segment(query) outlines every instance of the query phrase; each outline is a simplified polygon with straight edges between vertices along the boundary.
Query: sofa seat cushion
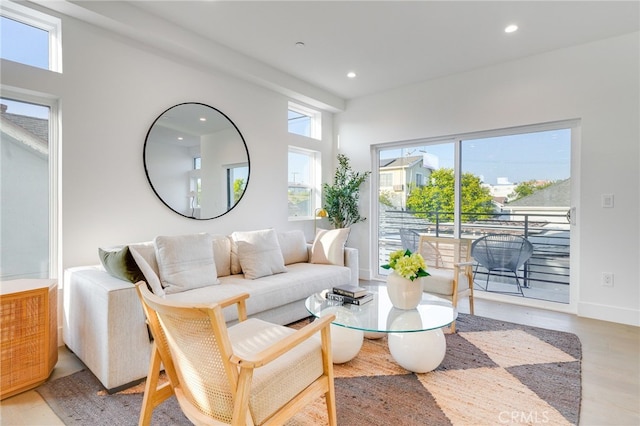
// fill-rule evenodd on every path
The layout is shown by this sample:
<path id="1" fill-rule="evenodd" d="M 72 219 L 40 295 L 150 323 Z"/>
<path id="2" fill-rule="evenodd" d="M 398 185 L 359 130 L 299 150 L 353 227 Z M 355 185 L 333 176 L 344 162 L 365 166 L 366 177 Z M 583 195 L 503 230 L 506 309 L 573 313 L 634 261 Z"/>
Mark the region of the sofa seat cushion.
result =
<path id="1" fill-rule="evenodd" d="M 254 373 L 251 385 L 251 394 L 249 403 L 253 419 L 257 424 L 261 424 L 270 416 L 307 387 L 315 380 L 323 374 L 323 364 L 320 337 L 315 335 L 264 366 L 256 369 Z M 251 358 L 256 354 L 274 345 L 276 341 L 280 341 L 295 333 L 294 329 L 288 327 L 272 324 L 255 318 L 251 318 L 229 328 L 229 336 L 232 343 L 234 353 L 242 358 Z M 292 369 L 290 365 L 296 365 L 297 369 Z"/>
<path id="2" fill-rule="evenodd" d="M 314 293 L 338 285 L 350 283 L 351 277 L 351 272 L 349 268 L 332 265 L 320 265 L 305 263 L 296 263 L 288 266 L 288 272 L 284 274 L 278 274 L 247 281 L 242 274 L 228 276 L 220 278 L 221 285 L 194 289 L 180 293 L 168 294 L 164 297 L 172 301 L 206 303 L 214 302 L 244 293 L 249 293 L 250 297 L 246 301 L 248 316 L 303 299 Z M 225 310 L 225 321 L 237 320 L 237 310 L 234 308 Z"/>

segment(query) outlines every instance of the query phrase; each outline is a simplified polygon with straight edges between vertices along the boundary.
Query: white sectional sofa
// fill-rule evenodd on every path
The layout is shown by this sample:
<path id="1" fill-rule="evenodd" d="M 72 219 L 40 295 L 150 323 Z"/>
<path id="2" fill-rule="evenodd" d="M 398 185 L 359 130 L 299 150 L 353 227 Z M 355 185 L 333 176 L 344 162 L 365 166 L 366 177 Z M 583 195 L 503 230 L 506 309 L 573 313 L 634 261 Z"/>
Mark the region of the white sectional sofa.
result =
<path id="1" fill-rule="evenodd" d="M 338 230 L 328 232 L 324 237 L 324 243 L 318 235 L 313 244 L 306 243 L 303 233 L 299 231 L 276 233 L 272 229 L 222 236 L 200 234 L 211 247 L 214 265 L 213 272 L 200 236 L 197 243 L 193 243 L 193 236 L 159 237 L 152 242 L 131 244 L 100 251 L 121 257 L 128 250 L 152 290 L 168 299 L 192 303 L 210 303 L 244 292 L 251 294 L 247 303 L 247 315 L 280 324 L 288 324 L 309 316 L 303 301 L 311 294 L 336 285 L 358 283 L 358 253 L 356 249 L 344 247 L 344 233 L 336 239 Z M 127 280 L 116 277 L 113 271 L 108 272 L 103 265 L 76 267 L 65 270 L 63 339 L 68 348 L 76 354 L 96 376 L 110 393 L 146 378 L 150 355 L 151 343 L 143 312 L 132 279 Z M 265 251 L 256 250 L 264 241 L 254 241 L 257 234 L 270 237 L 271 246 Z M 185 237 L 178 249 L 171 253 L 166 253 L 166 242 Z M 226 320 L 232 322 L 237 319 L 236 309 L 226 309 Z M 269 269 L 274 257 L 279 266 Z M 264 256 L 270 257 L 265 267 Z M 188 256 L 200 257 L 195 261 Z M 278 242 L 273 244 L 275 234 Z"/>

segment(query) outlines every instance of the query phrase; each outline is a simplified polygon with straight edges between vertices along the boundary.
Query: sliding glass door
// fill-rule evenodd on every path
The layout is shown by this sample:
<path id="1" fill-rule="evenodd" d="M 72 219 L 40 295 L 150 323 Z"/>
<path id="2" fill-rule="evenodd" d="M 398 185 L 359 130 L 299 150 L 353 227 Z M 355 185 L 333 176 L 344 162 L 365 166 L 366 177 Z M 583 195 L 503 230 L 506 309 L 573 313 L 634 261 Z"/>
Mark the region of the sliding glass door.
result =
<path id="1" fill-rule="evenodd" d="M 476 239 L 489 234 L 508 234 L 526 238 L 534 247 L 534 253 L 515 274 L 491 271 L 481 265 L 475 265 L 474 283 L 478 291 L 513 294 L 523 297 L 569 304 L 570 250 L 571 166 L 572 129 L 577 123 L 563 122 L 553 124 L 470 134 L 458 137 L 390 144 L 375 147 L 379 201 L 377 210 L 378 230 L 377 271 L 380 278 L 388 272 L 379 266 L 387 262 L 389 252 L 402 247 L 415 250 L 419 234 Z M 516 290 L 515 281 L 522 283 L 522 292 Z"/>

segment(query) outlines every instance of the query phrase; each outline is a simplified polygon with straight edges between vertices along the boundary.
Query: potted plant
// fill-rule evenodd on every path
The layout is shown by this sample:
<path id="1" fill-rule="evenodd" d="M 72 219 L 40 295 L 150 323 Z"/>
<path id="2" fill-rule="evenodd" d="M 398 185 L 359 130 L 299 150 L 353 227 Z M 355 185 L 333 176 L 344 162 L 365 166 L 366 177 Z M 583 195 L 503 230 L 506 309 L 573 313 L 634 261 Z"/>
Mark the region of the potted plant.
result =
<path id="1" fill-rule="evenodd" d="M 412 309 L 416 308 L 422 299 L 423 285 L 422 278 L 431 275 L 426 271 L 427 267 L 423 257 L 418 253 L 413 253 L 407 249 L 401 249 L 391 253 L 389 259 L 389 263 L 380 267 L 393 270 L 387 278 L 387 291 L 390 299 L 394 307 L 401 309 Z"/>
<path id="2" fill-rule="evenodd" d="M 333 181 L 331 185 L 327 183 L 323 184 L 323 189 L 325 198 L 324 207 L 326 211 L 329 222 L 336 228 L 345 228 L 349 227 L 353 224 L 367 220 L 360 215 L 358 208 L 359 192 L 360 186 L 364 183 L 371 172 L 354 172 L 351 168 L 348 157 L 343 154 L 337 154 L 338 164 Z"/>

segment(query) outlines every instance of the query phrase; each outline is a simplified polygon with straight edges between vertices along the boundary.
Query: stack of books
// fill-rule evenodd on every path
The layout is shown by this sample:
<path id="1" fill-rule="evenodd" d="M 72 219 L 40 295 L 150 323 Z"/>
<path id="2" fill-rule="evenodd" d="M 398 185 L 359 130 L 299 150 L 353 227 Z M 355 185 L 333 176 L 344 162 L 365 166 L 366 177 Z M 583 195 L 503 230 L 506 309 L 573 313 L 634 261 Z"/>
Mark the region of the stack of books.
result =
<path id="1" fill-rule="evenodd" d="M 330 300 L 357 305 L 362 305 L 373 300 L 373 293 L 369 292 L 366 288 L 353 285 L 345 285 L 333 287 L 332 291 L 327 293 L 326 298 Z"/>

